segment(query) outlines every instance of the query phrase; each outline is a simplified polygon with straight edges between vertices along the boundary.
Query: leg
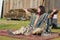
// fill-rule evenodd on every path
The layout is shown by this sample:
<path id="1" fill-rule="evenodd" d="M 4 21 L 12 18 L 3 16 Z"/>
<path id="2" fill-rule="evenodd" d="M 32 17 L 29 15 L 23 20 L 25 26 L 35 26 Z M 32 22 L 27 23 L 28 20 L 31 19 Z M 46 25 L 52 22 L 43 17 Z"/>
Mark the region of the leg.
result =
<path id="1" fill-rule="evenodd" d="M 42 36 L 47 36 L 52 34 L 50 34 L 50 24 L 51 24 L 51 21 L 49 20 L 49 18 L 46 20 L 46 26 L 42 34 Z M 50 22 L 50 23 L 49 23 Z"/>
<path id="2" fill-rule="evenodd" d="M 33 12 L 30 20 L 30 24 L 28 25 L 33 26 L 34 22 L 36 18 L 36 14 L 34 13 Z"/>
<path id="3" fill-rule="evenodd" d="M 11 34 L 24 34 L 26 32 L 31 31 L 29 29 L 33 30 L 32 29 L 31 27 L 33 27 L 34 21 L 36 17 L 37 16 L 33 13 L 31 17 L 29 26 L 25 27 L 27 28 L 22 27 L 22 28 L 13 32 L 12 31 L 8 31 L 10 35 Z"/>
<path id="4" fill-rule="evenodd" d="M 44 15 L 41 15 L 37 22 L 36 27 L 38 27 L 34 30 L 33 30 L 32 34 L 38 33 L 36 34 L 41 33 L 43 33 L 41 32 L 45 29 L 43 28 L 39 28 L 39 25 L 40 27 L 42 23 L 46 20 L 47 16 L 47 14 L 42 14 Z"/>
<path id="5" fill-rule="evenodd" d="M 22 34 L 27 30 L 25 29 L 27 28 L 24 27 L 20 28 L 20 29 L 13 32 L 10 30 L 8 30 L 9 35 L 11 35 Z"/>
<path id="6" fill-rule="evenodd" d="M 21 29 L 17 30 L 14 32 L 12 33 L 17 34 L 23 33 L 22 34 L 26 31 L 30 29 L 28 28 L 31 26 L 33 26 L 36 15 L 33 13 L 31 17 L 29 27 L 27 27 L 27 29 L 23 27 Z"/>
<path id="7" fill-rule="evenodd" d="M 45 31 L 48 32 L 49 28 L 49 19 L 47 19 L 46 22 L 46 26 Z"/>
<path id="8" fill-rule="evenodd" d="M 44 14 L 40 16 L 39 20 L 37 22 L 36 27 L 39 27 L 42 23 L 44 21 L 47 19 L 47 15 L 49 14 L 45 13 Z"/>
<path id="9" fill-rule="evenodd" d="M 24 27 L 20 28 L 20 29 L 13 32 L 11 33 L 16 34 L 22 34 L 27 30 L 25 29 L 27 28 Z"/>
<path id="10" fill-rule="evenodd" d="M 52 28 L 57 28 L 57 19 L 52 19 Z"/>

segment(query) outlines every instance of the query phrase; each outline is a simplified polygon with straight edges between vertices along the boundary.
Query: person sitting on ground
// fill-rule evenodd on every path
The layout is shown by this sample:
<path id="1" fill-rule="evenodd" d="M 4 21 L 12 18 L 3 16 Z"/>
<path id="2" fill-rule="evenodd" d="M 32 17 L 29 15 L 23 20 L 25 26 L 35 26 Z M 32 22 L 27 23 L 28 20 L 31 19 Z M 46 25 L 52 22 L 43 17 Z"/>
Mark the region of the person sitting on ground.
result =
<path id="1" fill-rule="evenodd" d="M 43 21 L 47 21 L 46 23 L 47 25 L 46 25 L 46 29 L 45 30 L 47 33 L 49 29 L 49 21 L 47 20 L 52 17 L 51 16 L 53 15 L 56 10 L 53 10 L 53 12 L 49 16 L 47 13 L 45 13 L 45 8 L 43 6 L 39 6 L 38 11 L 37 11 L 37 14 L 32 17 L 31 17 L 31 21 L 30 24 L 25 28 L 23 27 L 20 29 L 19 30 L 12 32 L 10 30 L 8 31 L 9 32 L 9 34 L 26 34 L 27 33 L 27 34 L 34 34 L 34 32 L 36 33 L 37 32 L 40 31 L 40 28 L 39 28 L 41 24 L 43 23 Z M 43 30 L 43 29 L 42 30 Z M 34 30 L 35 30 L 35 31 Z M 37 31 L 36 31 L 37 30 Z M 34 32 L 33 31 L 34 31 Z"/>
<path id="2" fill-rule="evenodd" d="M 46 21 L 46 27 L 44 31 L 44 32 L 49 34 L 49 33 L 52 33 L 50 32 L 51 29 L 50 28 L 52 26 L 52 23 L 53 23 L 53 16 L 54 16 L 54 14 L 57 14 L 58 13 L 58 10 L 55 9 L 49 11 L 48 17 Z M 44 36 L 44 33 L 43 33 Z M 50 30 L 49 29 L 50 29 Z M 47 34 L 46 35 L 47 35 Z"/>
<path id="3" fill-rule="evenodd" d="M 26 27 L 23 27 L 20 29 L 13 32 L 9 30 L 8 31 L 9 34 L 14 34 L 12 35 L 19 34 L 26 34 L 27 32 L 27 34 L 34 34 L 34 32 L 36 33 L 37 31 L 36 32 L 34 31 L 33 33 L 32 32 L 33 30 L 36 30 L 36 27 L 38 29 L 40 25 L 41 25 L 43 21 L 48 21 L 45 23 L 47 23 L 45 31 L 47 32 L 49 28 L 49 23 L 48 19 L 51 18 L 51 17 L 56 10 L 53 10 L 53 11 L 49 16 L 46 12 L 45 14 L 45 10 L 44 6 L 40 6 L 39 5 L 38 10 L 36 14 L 33 15 L 35 16 L 31 16 L 30 24 L 25 28 Z M 40 30 L 40 29 L 39 28 L 39 30 Z"/>
<path id="4" fill-rule="evenodd" d="M 8 30 L 8 33 L 11 34 L 15 35 L 16 34 L 27 34 L 25 33 L 30 34 L 34 34 L 31 32 L 37 28 L 39 28 L 39 27 L 42 23 L 42 22 L 46 20 L 48 15 L 47 14 L 46 12 L 45 14 L 45 7 L 43 6 L 39 6 L 37 10 L 37 13 L 32 16 L 31 17 L 30 23 L 27 27 L 23 27 L 18 30 L 17 30 L 13 32 L 10 30 Z"/>

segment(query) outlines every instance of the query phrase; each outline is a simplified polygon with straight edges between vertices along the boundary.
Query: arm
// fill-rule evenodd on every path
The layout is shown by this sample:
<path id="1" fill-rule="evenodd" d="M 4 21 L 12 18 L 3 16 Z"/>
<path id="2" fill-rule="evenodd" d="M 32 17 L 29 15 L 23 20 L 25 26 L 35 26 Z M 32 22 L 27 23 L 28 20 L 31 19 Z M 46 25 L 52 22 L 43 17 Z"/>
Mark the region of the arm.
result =
<path id="1" fill-rule="evenodd" d="M 34 27 L 36 27 L 36 24 L 40 16 L 40 13 L 41 11 L 39 7 L 37 10 L 37 13 L 36 18 L 34 22 Z"/>
<path id="2" fill-rule="evenodd" d="M 52 16 L 52 14 L 53 16 L 55 11 L 56 13 L 56 9 L 53 9 L 53 13 L 52 11 L 50 15 L 48 15 L 48 18 L 51 18 Z"/>
<path id="3" fill-rule="evenodd" d="M 34 22 L 34 27 L 36 27 L 36 24 L 40 16 L 38 15 L 36 15 L 36 18 Z"/>
<path id="4" fill-rule="evenodd" d="M 48 15 L 48 18 L 51 18 L 54 13 L 53 11 L 52 13 Z"/>

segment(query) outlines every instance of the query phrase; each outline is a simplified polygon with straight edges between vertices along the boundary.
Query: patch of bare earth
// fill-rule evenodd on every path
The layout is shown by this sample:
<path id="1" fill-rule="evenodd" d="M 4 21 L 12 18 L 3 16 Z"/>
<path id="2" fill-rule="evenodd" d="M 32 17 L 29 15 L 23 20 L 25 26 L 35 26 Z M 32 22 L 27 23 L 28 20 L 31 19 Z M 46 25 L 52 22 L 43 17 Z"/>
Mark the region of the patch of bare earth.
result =
<path id="1" fill-rule="evenodd" d="M 0 30 L 0 36 L 5 36 L 15 38 L 28 40 L 50 40 L 54 38 L 58 38 L 59 37 L 58 33 L 53 33 L 53 34 L 49 36 L 45 36 L 33 35 L 27 35 L 29 36 L 23 35 L 13 35 L 15 36 L 8 35 L 7 31 L 5 30 Z"/>

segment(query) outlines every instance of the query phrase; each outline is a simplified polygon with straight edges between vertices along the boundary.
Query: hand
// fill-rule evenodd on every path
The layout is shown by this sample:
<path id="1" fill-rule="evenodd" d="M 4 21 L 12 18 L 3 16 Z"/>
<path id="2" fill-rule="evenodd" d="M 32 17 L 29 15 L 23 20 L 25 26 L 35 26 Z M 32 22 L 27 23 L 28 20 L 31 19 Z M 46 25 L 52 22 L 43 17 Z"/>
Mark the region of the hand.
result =
<path id="1" fill-rule="evenodd" d="M 53 8 L 53 12 L 56 12 L 58 10 L 54 9 Z"/>

